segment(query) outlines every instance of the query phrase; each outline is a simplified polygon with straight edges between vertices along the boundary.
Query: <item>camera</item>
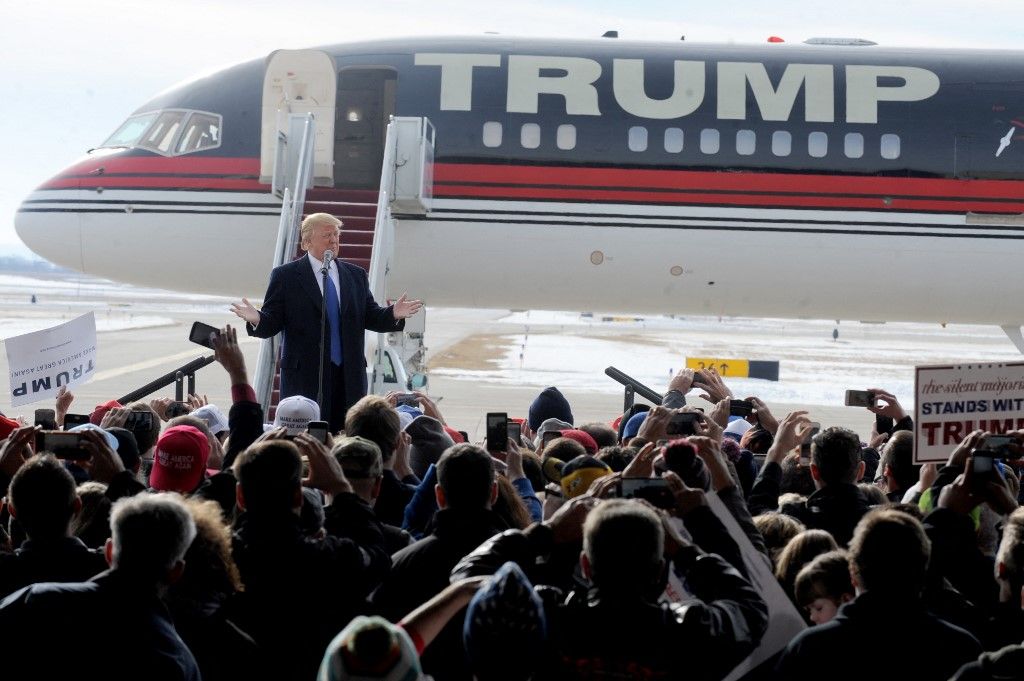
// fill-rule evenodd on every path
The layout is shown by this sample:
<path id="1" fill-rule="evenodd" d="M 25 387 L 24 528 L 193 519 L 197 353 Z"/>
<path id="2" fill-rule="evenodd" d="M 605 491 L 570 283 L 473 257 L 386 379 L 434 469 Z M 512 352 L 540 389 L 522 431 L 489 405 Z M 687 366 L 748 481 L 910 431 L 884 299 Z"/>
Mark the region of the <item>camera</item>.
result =
<path id="1" fill-rule="evenodd" d="M 208 348 L 213 349 L 213 345 L 211 336 L 220 336 L 220 330 L 215 327 L 198 321 L 194 322 L 189 335 L 189 341 L 199 344 Z"/>
<path id="2" fill-rule="evenodd" d="M 675 497 L 666 479 L 660 478 L 628 478 L 624 477 L 620 481 L 619 491 L 621 498 L 632 498 L 645 500 L 657 508 L 666 509 L 671 509 L 675 507 Z"/>
<path id="3" fill-rule="evenodd" d="M 419 407 L 419 398 L 415 395 L 411 393 L 406 393 L 397 396 L 396 403 L 397 406 L 406 406 Z"/>
<path id="4" fill-rule="evenodd" d="M 730 416 L 737 416 L 746 417 L 753 413 L 753 404 L 746 400 L 734 400 L 730 400 Z"/>
<path id="5" fill-rule="evenodd" d="M 692 412 L 682 412 L 673 414 L 666 428 L 666 435 L 686 436 L 697 434 L 697 424 L 703 415 Z"/>
<path id="6" fill-rule="evenodd" d="M 821 425 L 817 422 L 810 423 L 811 429 L 801 445 L 800 454 L 800 463 L 807 465 L 810 461 L 810 451 L 813 438 L 821 431 Z"/>
<path id="7" fill-rule="evenodd" d="M 176 417 L 188 414 L 191 410 L 189 406 L 183 402 L 179 401 L 173 401 L 166 407 L 166 415 L 168 419 L 176 418 Z"/>
<path id="8" fill-rule="evenodd" d="M 875 394 L 869 391 L 853 390 L 847 390 L 845 393 L 845 405 L 856 407 L 870 407 L 875 405 Z"/>
<path id="9" fill-rule="evenodd" d="M 488 451 L 493 452 L 503 452 L 507 449 L 508 431 L 508 420 L 507 413 L 488 413 L 486 416 L 486 446 Z"/>
<path id="10" fill-rule="evenodd" d="M 83 460 L 91 457 L 90 453 L 81 447 L 83 436 L 82 432 L 68 432 L 52 430 L 43 430 L 36 433 L 36 452 L 52 452 L 57 458 L 72 460 Z"/>
<path id="11" fill-rule="evenodd" d="M 329 432 L 329 424 L 325 421 L 310 421 L 307 425 L 307 431 L 309 435 L 323 444 L 326 445 Z"/>

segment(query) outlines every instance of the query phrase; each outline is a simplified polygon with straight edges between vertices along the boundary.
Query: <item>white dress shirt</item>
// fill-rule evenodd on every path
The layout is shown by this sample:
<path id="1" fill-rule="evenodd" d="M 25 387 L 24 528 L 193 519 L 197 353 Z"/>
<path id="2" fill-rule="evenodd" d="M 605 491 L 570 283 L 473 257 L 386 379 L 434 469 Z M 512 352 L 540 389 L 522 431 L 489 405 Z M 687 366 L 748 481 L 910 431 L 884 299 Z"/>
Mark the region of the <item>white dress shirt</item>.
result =
<path id="1" fill-rule="evenodd" d="M 310 252 L 306 254 L 313 270 L 317 284 L 323 297 L 323 280 L 321 270 L 323 266 L 323 262 L 315 258 Z M 328 275 L 334 284 L 338 299 L 337 303 L 340 307 L 340 285 L 339 274 L 336 262 L 333 259 L 328 270 Z"/>

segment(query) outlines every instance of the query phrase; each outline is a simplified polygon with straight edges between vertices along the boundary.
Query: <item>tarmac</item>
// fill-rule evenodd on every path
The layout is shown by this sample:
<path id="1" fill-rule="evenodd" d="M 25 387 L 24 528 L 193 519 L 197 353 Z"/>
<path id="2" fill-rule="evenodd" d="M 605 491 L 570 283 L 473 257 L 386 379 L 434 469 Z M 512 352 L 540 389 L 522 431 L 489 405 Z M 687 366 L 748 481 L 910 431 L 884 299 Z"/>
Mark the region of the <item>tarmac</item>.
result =
<path id="1" fill-rule="evenodd" d="M 702 319 L 689 326 L 674 320 L 663 325 L 550 323 L 538 314 L 525 328 L 531 343 L 543 344 L 545 361 L 574 355 L 583 343 L 612 343 L 617 350 L 602 361 L 631 373 L 637 359 L 628 348 L 660 343 L 713 346 L 712 340 L 726 332 L 734 342 L 766 345 L 778 355 L 801 363 L 794 386 L 771 385 L 777 394 L 799 396 L 802 387 L 818 373 L 828 374 L 836 385 L 825 392 L 829 399 L 765 399 L 778 418 L 795 409 L 806 409 L 817 422 L 848 427 L 867 438 L 874 418 L 867 410 L 841 406 L 842 388 L 887 387 L 861 384 L 857 370 L 846 371 L 830 353 L 857 354 L 856 346 L 863 346 L 871 376 L 875 354 L 892 355 L 924 347 L 929 358 L 956 353 L 959 345 L 971 357 L 998 355 L 1005 358 L 1017 357 L 1008 341 L 1000 342 L 998 329 L 968 329 L 952 337 L 936 327 L 922 332 L 917 324 L 888 329 L 842 326 L 849 347 L 830 346 L 832 322 L 786 322 L 783 344 L 777 322 L 729 324 L 728 320 Z M 88 413 L 99 403 L 120 397 L 194 359 L 212 354 L 187 340 L 193 320 L 219 326 L 240 322 L 229 310 L 229 300 L 132 289 L 122 286 L 62 288 L 38 294 L 36 303 L 29 302 L 31 284 L 0 287 L 0 336 L 7 337 L 11 328 L 65 321 L 90 310 L 96 315 L 98 328 L 125 326 L 98 331 L 97 370 L 92 380 L 75 388 L 71 413 Z M 490 411 L 523 417 L 548 378 L 563 390 L 572 407 L 576 422 L 611 421 L 623 410 L 623 392 L 595 366 L 591 372 L 530 373 L 531 351 L 518 363 L 530 380 L 518 385 L 513 371 L 497 371 L 495 379 L 480 367 L 502 366 L 522 338 L 524 324 L 510 320 L 508 310 L 428 309 L 426 325 L 427 362 L 431 369 L 429 389 L 449 424 L 479 440 L 484 436 L 484 415 Z M 230 386 L 221 365 L 214 363 L 196 373 L 196 390 L 215 404 L 230 405 Z M 8 398 L 0 400 L 0 411 L 32 420 L 34 408 L 52 408 L 50 401 L 12 409 Z M 239 340 L 251 372 L 255 368 L 260 340 L 244 337 Z M 658 368 L 661 384 L 651 383 L 653 390 L 664 391 L 670 371 Z M 174 397 L 173 385 L 151 396 Z M 8 373 L 6 353 L 0 353 L 0 372 Z M 904 385 L 913 365 L 901 367 Z M 849 362 L 857 368 L 865 363 L 862 356 Z"/>

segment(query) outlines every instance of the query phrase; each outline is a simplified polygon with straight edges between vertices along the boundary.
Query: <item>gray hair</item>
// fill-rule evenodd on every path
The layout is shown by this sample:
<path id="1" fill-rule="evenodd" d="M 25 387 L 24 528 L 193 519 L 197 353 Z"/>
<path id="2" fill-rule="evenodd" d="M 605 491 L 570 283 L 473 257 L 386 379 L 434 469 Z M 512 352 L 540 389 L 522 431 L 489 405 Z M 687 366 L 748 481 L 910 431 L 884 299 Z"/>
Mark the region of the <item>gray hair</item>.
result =
<path id="1" fill-rule="evenodd" d="M 141 493 L 133 497 L 120 499 L 113 505 L 110 518 L 113 548 L 112 566 L 141 578 L 162 581 L 166 575 L 184 556 L 196 535 L 196 527 L 191 514 L 177 494 L 161 494 Z"/>

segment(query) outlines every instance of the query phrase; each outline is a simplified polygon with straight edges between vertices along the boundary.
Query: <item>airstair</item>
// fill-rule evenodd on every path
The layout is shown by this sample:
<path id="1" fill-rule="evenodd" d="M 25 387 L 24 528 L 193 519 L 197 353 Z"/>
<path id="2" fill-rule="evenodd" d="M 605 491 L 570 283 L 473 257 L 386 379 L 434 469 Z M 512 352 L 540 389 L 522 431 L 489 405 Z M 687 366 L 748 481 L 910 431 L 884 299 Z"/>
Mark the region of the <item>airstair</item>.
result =
<path id="1" fill-rule="evenodd" d="M 393 256 L 395 223 L 391 213 L 424 214 L 430 211 L 432 196 L 434 130 L 428 119 L 392 117 L 388 125 L 379 191 L 312 187 L 315 123 L 314 114 L 289 114 L 287 132 L 279 131 L 271 190 L 282 199 L 282 209 L 272 268 L 304 255 L 299 246 L 299 226 L 306 215 L 325 211 L 343 221 L 338 258 L 367 270 L 371 294 L 382 306 L 388 299 L 388 277 Z M 373 373 L 367 378 L 371 393 L 382 394 L 391 390 L 400 391 L 425 388 L 423 332 L 426 309 L 407 321 L 405 333 L 367 334 L 366 358 Z M 254 388 L 268 421 L 272 421 L 280 396 L 280 338 L 263 340 L 254 376 Z"/>

